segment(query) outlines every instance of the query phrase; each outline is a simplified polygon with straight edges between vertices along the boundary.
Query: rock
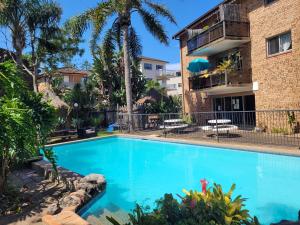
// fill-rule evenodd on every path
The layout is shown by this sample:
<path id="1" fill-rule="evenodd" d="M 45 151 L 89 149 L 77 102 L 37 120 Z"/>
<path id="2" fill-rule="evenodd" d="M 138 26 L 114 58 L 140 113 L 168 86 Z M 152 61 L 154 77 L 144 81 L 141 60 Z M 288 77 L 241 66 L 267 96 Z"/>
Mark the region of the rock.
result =
<path id="1" fill-rule="evenodd" d="M 75 206 L 76 207 L 80 206 L 83 202 L 81 198 L 75 195 L 72 195 L 70 194 L 66 196 L 59 201 L 59 204 L 62 209 L 67 207 L 71 207 Z"/>
<path id="2" fill-rule="evenodd" d="M 97 189 L 97 185 L 88 183 L 86 182 L 80 182 L 76 184 L 75 188 L 76 192 L 78 190 L 84 190 L 87 194 L 91 193 L 93 189 Z"/>
<path id="3" fill-rule="evenodd" d="M 69 197 L 70 196 L 75 196 L 79 198 L 81 198 L 79 199 L 83 202 L 87 199 L 86 192 L 83 190 L 78 190 L 75 192 L 70 193 Z"/>
<path id="4" fill-rule="evenodd" d="M 56 203 L 52 203 L 54 204 L 49 205 L 46 211 L 46 214 L 49 215 L 53 215 L 57 214 L 60 210 L 60 208 L 58 204 Z"/>
<path id="5" fill-rule="evenodd" d="M 102 184 L 106 183 L 105 177 L 103 175 L 97 174 L 90 174 L 81 179 L 81 182 L 87 182 L 93 184 Z"/>
<path id="6" fill-rule="evenodd" d="M 76 191 L 79 190 L 84 190 L 86 193 L 86 195 L 92 196 L 102 191 L 106 182 L 105 178 L 103 175 L 97 174 L 91 174 L 84 177 L 79 180 L 75 180 L 74 183 L 73 182 Z"/>

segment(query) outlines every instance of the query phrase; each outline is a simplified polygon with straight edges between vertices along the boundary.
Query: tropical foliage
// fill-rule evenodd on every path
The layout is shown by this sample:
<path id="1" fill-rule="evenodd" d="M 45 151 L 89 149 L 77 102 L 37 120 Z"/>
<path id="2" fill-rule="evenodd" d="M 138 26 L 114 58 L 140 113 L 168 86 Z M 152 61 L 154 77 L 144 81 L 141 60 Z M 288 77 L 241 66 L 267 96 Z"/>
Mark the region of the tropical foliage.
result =
<path id="1" fill-rule="evenodd" d="M 156 17 L 161 16 L 169 20 L 170 22 L 175 23 L 175 20 L 167 8 L 162 5 L 153 2 L 149 0 L 125 0 L 121 1 L 111 0 L 106 0 L 100 2 L 96 7 L 89 10 L 80 15 L 73 18 L 68 22 L 68 26 L 71 31 L 77 38 L 81 36 L 86 29 L 91 25 L 93 26 L 91 45 L 92 52 L 94 52 L 99 37 L 105 26 L 109 21 L 113 21 L 104 38 L 106 43 L 112 43 L 108 40 L 116 39 L 123 51 L 124 75 L 126 95 L 127 110 L 129 115 L 129 126 L 132 130 L 132 87 L 130 74 L 131 66 L 130 61 L 138 56 L 134 54 L 138 51 L 131 51 L 131 49 L 141 48 L 137 44 L 138 42 L 129 40 L 135 40 L 138 38 L 135 30 L 132 24 L 132 16 L 135 12 L 141 17 L 145 26 L 155 38 L 156 37 L 161 43 L 168 44 L 168 37 L 164 28 L 160 21 Z"/>
<path id="2" fill-rule="evenodd" d="M 182 108 L 182 102 L 181 97 L 177 96 L 163 96 L 157 101 L 153 101 L 145 104 L 144 107 L 144 112 L 149 114 L 160 113 L 180 113 Z"/>
<path id="3" fill-rule="evenodd" d="M 16 67 L 12 63 L 6 62 L 0 64 L 0 84 L 1 88 L 0 99 L 0 138 L 0 171 L 0 193 L 2 193 L 6 186 L 7 176 L 10 170 L 16 166 L 22 163 L 27 159 L 38 154 L 38 149 L 46 144 L 46 138 L 55 126 L 56 120 L 55 109 L 42 100 L 42 96 L 27 90 L 17 71 Z"/>
<path id="4" fill-rule="evenodd" d="M 34 90 L 37 91 L 37 75 L 39 74 L 42 64 L 48 69 L 60 62 L 67 61 L 76 54 L 82 52 L 78 47 L 80 39 L 71 38 L 65 30 L 59 26 L 62 10 L 58 4 L 51 0 L 2 0 L 4 7 L 0 14 L 0 25 L 8 29 L 10 37 L 5 37 L 7 42 L 12 42 L 6 45 L 8 46 L 12 46 L 16 52 L 10 56 L 15 60 L 15 61 L 20 71 L 24 71 L 32 77 Z M 23 60 L 25 49 L 29 50 L 29 54 L 26 60 Z"/>
<path id="5" fill-rule="evenodd" d="M 98 85 L 98 89 L 103 90 L 101 97 L 102 100 L 109 101 L 110 107 L 114 108 L 118 105 L 121 106 L 126 105 L 125 80 L 124 71 L 124 64 L 122 58 L 122 54 L 121 50 L 117 48 L 116 50 L 110 53 L 103 50 L 104 45 L 94 56 L 94 62 L 92 72 L 92 76 Z M 145 92 L 145 85 L 146 81 L 143 75 L 139 69 L 139 61 L 140 60 L 136 59 L 131 62 L 131 72 L 132 98 L 133 102 L 134 102 L 141 98 Z"/>
<path id="6" fill-rule="evenodd" d="M 233 184 L 228 192 L 224 192 L 220 185 L 214 184 L 212 188 L 206 189 L 206 184 L 204 180 L 202 180 L 202 192 L 194 191 L 188 191 L 184 190 L 185 195 L 184 197 L 178 196 L 182 199 L 179 201 L 170 194 L 165 194 L 164 197 L 157 201 L 157 206 L 152 212 L 144 209 L 138 204 L 132 214 L 129 214 L 130 221 L 127 225 L 133 224 L 134 225 L 214 225 L 260 225 L 256 217 L 252 218 L 249 213 L 244 207 L 245 199 L 240 196 L 233 197 L 233 192 L 235 188 Z M 113 217 L 106 217 L 113 225 L 120 225 Z"/>

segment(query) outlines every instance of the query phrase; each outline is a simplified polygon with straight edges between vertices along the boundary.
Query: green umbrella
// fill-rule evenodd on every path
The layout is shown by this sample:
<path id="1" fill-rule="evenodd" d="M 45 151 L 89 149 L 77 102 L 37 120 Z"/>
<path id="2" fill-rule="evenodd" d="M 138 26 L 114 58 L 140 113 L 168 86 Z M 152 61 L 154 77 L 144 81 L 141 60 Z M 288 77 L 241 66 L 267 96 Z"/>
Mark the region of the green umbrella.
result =
<path id="1" fill-rule="evenodd" d="M 198 58 L 193 60 L 189 63 L 189 64 L 187 68 L 190 72 L 197 73 L 198 73 L 209 68 L 210 65 L 208 60 L 202 58 Z"/>

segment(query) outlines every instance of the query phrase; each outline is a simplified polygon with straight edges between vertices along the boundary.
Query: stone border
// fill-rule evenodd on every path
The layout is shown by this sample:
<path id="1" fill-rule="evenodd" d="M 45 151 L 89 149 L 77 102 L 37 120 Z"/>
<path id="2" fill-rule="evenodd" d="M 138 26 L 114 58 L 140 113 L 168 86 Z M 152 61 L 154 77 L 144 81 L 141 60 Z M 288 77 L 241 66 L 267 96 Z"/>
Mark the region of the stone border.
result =
<path id="1" fill-rule="evenodd" d="M 65 184 L 70 193 L 59 200 L 58 203 L 54 203 L 48 207 L 47 215 L 42 218 L 43 222 L 49 225 L 62 225 L 71 221 L 78 221 L 74 224 L 83 225 L 89 224 L 76 213 L 89 202 L 97 195 L 104 192 L 106 185 L 106 181 L 104 176 L 100 174 L 91 174 L 83 177 L 82 175 L 76 173 L 66 169 L 62 167 L 58 167 L 58 175 L 57 179 Z M 31 167 L 41 175 L 48 179 L 55 179 L 55 173 L 50 162 L 43 160 L 40 161 L 34 162 L 31 163 Z"/>

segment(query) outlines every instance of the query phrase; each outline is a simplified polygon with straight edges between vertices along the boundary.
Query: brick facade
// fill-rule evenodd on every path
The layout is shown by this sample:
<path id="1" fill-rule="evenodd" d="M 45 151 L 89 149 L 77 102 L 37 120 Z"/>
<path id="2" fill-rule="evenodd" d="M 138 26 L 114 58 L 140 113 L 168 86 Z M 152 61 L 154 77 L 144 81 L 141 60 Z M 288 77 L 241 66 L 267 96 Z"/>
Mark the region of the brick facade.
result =
<path id="1" fill-rule="evenodd" d="M 242 57 L 243 65 L 240 76 L 231 77 L 232 83 L 236 83 L 245 82 L 249 83 L 258 82 L 258 90 L 254 91 L 256 108 L 257 110 L 282 109 L 300 109 L 300 7 L 300 0 L 276 0 L 273 4 L 265 5 L 264 0 L 245 0 L 241 2 L 246 9 L 250 25 L 250 42 L 242 45 L 238 47 Z M 187 32 L 182 32 L 179 37 L 180 41 L 180 46 L 183 86 L 183 107 L 185 112 L 206 111 L 213 111 L 212 100 L 214 96 L 206 96 L 200 91 L 191 91 L 189 88 L 189 80 L 190 74 L 187 68 L 189 62 L 198 56 L 187 56 Z M 267 56 L 267 39 L 287 31 L 291 31 L 292 37 L 292 50 L 284 53 L 272 56 Z M 192 24 L 189 28 L 195 29 L 201 27 L 200 22 Z M 209 57 L 210 62 L 214 62 L 214 55 Z M 248 93 L 239 93 L 240 96 L 250 94 Z"/>
<path id="2" fill-rule="evenodd" d="M 252 80 L 259 82 L 259 90 L 255 92 L 256 102 L 256 109 L 300 109 L 300 44 L 300 0 L 278 0 L 269 5 L 264 5 L 263 1 L 259 0 L 248 0 L 244 3 L 248 5 L 250 26 L 251 44 L 251 48 Z M 279 34 L 291 30 L 292 36 L 292 49 L 290 52 L 268 57 L 267 54 L 267 46 L 266 39 Z"/>

